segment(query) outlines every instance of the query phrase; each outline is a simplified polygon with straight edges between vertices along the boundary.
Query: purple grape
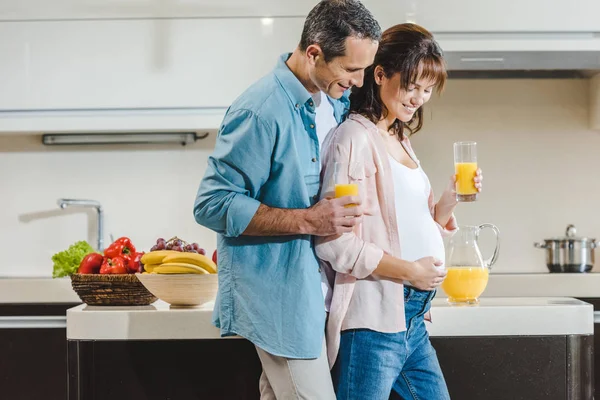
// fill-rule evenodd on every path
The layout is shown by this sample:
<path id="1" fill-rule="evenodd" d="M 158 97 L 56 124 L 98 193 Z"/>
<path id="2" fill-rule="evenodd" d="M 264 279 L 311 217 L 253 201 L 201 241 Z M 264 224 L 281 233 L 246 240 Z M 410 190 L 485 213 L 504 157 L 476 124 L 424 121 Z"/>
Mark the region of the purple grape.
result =
<path id="1" fill-rule="evenodd" d="M 197 251 L 197 253 L 204 255 L 206 255 L 206 251 L 202 248 L 198 248 Z"/>
<path id="2" fill-rule="evenodd" d="M 165 239 L 163 238 L 158 238 L 156 244 L 157 242 L 157 244 L 161 242 L 165 242 Z"/>
<path id="3" fill-rule="evenodd" d="M 172 249 L 174 251 L 182 252 L 183 250 L 181 246 L 173 246 Z"/>
<path id="4" fill-rule="evenodd" d="M 179 239 L 177 239 L 173 242 L 174 246 L 178 246 L 181 247 L 182 245 L 182 241 Z"/>
<path id="5" fill-rule="evenodd" d="M 198 243 L 192 243 L 192 248 L 195 250 L 199 250 L 200 247 L 199 247 Z"/>
<path id="6" fill-rule="evenodd" d="M 185 251 L 188 251 L 193 249 L 193 246 L 189 244 L 188 244 L 184 246 Z"/>
<path id="7" fill-rule="evenodd" d="M 153 247 L 157 247 L 155 248 L 159 250 L 164 250 L 165 248 L 165 243 L 163 242 L 159 242 L 158 244 Z"/>

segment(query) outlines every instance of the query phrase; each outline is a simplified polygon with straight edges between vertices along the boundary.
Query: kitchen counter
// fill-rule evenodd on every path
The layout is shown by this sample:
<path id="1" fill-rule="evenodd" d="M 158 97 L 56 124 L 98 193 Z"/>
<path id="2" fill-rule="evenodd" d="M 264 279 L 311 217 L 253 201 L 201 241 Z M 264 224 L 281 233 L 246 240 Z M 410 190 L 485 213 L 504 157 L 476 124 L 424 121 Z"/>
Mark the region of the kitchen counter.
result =
<path id="1" fill-rule="evenodd" d="M 41 278 L 0 278 L 0 304 L 18 304 L 35 303 L 39 304 L 52 303 L 81 303 L 81 301 L 72 288 L 70 278 L 59 278 L 55 279 L 51 278 L 39 277 Z"/>
<path id="2" fill-rule="evenodd" d="M 565 297 L 588 298 L 600 298 L 600 273 L 573 274 L 525 273 L 523 274 L 491 274 L 488 285 L 482 297 Z M 80 299 L 72 289 L 70 279 L 66 278 L 53 279 L 48 277 L 30 278 L 0 278 L 0 304 L 15 303 L 81 303 Z M 446 296 L 440 288 L 437 298 L 441 298 Z"/>
<path id="3" fill-rule="evenodd" d="M 470 336 L 530 336 L 553 335 L 582 335 L 593 334 L 593 306 L 573 298 L 482 298 L 478 306 L 457 307 L 448 305 L 445 299 L 438 298 L 433 300 L 431 312 L 433 323 L 427 324 L 431 337 Z M 104 307 L 81 305 L 67 310 L 67 339 L 72 340 L 157 340 L 220 339 L 219 330 L 210 324 L 214 303 L 208 303 L 198 308 L 173 308 L 160 300 L 149 306 L 121 307 Z"/>
<path id="4" fill-rule="evenodd" d="M 104 307 L 81 305 L 67 310 L 67 332 L 69 381 L 69 400 L 83 400 L 93 397 L 97 400 L 124 400 L 134 397 L 190 399 L 194 398 L 259 400 L 258 383 L 262 369 L 253 344 L 238 337 L 221 339 L 218 331 L 211 323 L 213 302 L 194 308 L 173 308 L 160 300 L 148 306 L 128 307 Z M 593 392 L 593 306 L 577 299 L 548 297 L 532 298 L 482 298 L 478 306 L 451 306 L 442 298 L 433 299 L 431 311 L 433 322 L 427 325 L 452 398 L 502 400 L 509 398 L 535 400 L 590 399 Z"/>
<path id="5" fill-rule="evenodd" d="M 488 285 L 482 296 L 487 297 L 566 297 L 589 298 L 600 298 L 600 273 L 543 273 L 539 274 L 527 273 L 522 274 L 491 274 Z"/>

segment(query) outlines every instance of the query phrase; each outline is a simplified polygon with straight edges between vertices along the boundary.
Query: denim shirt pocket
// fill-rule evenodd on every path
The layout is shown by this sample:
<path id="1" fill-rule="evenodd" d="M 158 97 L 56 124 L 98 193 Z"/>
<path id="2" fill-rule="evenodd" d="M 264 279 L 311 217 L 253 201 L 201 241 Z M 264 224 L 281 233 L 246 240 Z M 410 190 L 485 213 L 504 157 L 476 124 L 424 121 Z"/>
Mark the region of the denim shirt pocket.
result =
<path id="1" fill-rule="evenodd" d="M 314 205 L 318 200 L 318 196 L 320 188 L 320 174 L 305 174 L 304 177 L 304 181 L 308 196 L 309 196 L 309 201 L 310 205 Z"/>

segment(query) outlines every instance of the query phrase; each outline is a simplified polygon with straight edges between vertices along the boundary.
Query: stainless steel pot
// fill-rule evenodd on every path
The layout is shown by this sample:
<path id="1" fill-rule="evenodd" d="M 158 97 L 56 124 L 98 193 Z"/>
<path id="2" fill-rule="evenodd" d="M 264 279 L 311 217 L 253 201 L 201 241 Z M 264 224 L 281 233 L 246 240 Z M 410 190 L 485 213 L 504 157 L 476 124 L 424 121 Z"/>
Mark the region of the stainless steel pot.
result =
<path id="1" fill-rule="evenodd" d="M 557 238 L 545 239 L 543 243 L 534 243 L 534 247 L 546 249 L 546 261 L 548 269 L 552 272 L 589 272 L 593 267 L 595 261 L 594 250 L 598 245 L 595 239 L 583 237 L 576 237 L 576 229 L 574 225 L 568 225 L 566 231 L 566 236 Z"/>

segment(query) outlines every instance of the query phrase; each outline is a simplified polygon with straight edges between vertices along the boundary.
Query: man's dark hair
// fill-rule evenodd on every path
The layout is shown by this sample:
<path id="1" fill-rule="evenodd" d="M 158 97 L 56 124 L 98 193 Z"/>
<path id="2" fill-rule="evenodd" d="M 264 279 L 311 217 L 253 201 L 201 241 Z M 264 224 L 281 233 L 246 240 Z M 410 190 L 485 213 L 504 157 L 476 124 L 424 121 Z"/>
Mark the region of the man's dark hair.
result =
<path id="1" fill-rule="evenodd" d="M 379 25 L 368 9 L 358 0 L 322 0 L 311 10 L 306 18 L 299 46 L 302 51 L 306 50 L 311 44 L 317 44 L 321 47 L 326 63 L 334 58 L 345 54 L 345 41 L 347 37 L 354 37 L 362 39 L 370 39 L 374 41 L 379 41 L 382 33 Z"/>

